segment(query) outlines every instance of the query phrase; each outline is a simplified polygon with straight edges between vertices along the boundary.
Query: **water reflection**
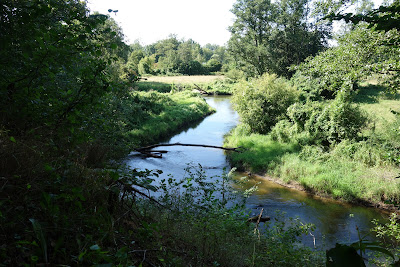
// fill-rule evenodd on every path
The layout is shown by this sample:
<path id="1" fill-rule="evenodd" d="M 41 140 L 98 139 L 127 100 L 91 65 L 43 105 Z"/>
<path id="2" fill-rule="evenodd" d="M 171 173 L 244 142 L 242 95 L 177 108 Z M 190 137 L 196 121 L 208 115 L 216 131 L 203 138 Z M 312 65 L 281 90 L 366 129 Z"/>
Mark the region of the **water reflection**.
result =
<path id="1" fill-rule="evenodd" d="M 285 212 L 288 217 L 299 217 L 302 222 L 307 223 L 312 223 L 316 225 L 317 230 L 314 234 L 319 243 L 325 243 L 328 247 L 333 246 L 337 242 L 354 242 L 358 239 L 357 226 L 360 230 L 360 235 L 365 236 L 373 226 L 371 222 L 374 218 L 383 222 L 386 221 L 387 215 L 376 209 L 370 208 L 366 208 L 343 203 L 333 200 L 315 196 L 279 185 L 268 180 L 252 177 L 249 181 L 248 186 L 254 185 L 255 183 L 262 182 L 258 185 L 259 189 L 254 195 L 249 198 L 248 203 L 249 207 L 257 214 L 261 208 L 264 208 L 264 213 L 273 215 L 275 210 L 278 209 Z M 236 173 L 238 177 L 246 175 L 242 173 Z M 312 243 L 312 238 L 308 237 L 308 242 Z M 375 239 L 371 234 L 370 239 Z"/>
<path id="2" fill-rule="evenodd" d="M 372 219 L 382 219 L 386 216 L 374 209 L 359 207 L 313 196 L 275 184 L 269 181 L 263 180 L 257 193 L 249 198 L 248 207 L 257 215 L 263 207 L 265 215 L 273 216 L 276 209 L 286 212 L 288 217 L 298 217 L 305 223 L 312 223 L 316 225 L 317 229 L 314 234 L 318 245 L 324 243 L 329 247 L 333 246 L 338 240 L 342 242 L 353 241 L 357 239 L 356 225 L 364 234 L 373 226 L 371 223 Z M 165 172 L 159 179 L 165 178 L 170 174 L 177 179 L 184 177 L 186 167 L 190 164 L 194 165 L 201 164 L 204 170 L 211 180 L 222 174 L 224 168 L 230 168 L 223 150 L 209 148 L 172 146 L 174 147 L 162 147 L 156 148 L 170 151 L 161 158 L 146 158 L 134 153 L 126 160 L 129 167 L 140 169 L 159 169 Z M 231 108 L 229 97 L 207 97 L 206 101 L 218 111 L 206 118 L 201 123 L 183 130 L 180 134 L 171 138 L 167 143 L 184 143 L 203 144 L 221 146 L 223 142 L 223 136 L 238 123 L 239 118 L 236 112 Z M 313 238 L 309 235 L 304 241 L 311 246 Z M 251 179 L 248 186 L 260 181 L 259 179 Z M 245 175 L 239 172 L 238 176 Z"/>

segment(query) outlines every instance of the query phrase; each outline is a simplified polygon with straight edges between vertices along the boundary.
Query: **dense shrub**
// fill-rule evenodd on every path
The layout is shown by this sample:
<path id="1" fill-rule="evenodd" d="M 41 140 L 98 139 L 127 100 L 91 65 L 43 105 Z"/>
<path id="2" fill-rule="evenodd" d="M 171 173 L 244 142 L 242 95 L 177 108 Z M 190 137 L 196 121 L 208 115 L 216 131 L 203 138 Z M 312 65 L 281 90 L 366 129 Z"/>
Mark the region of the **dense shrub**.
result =
<path id="1" fill-rule="evenodd" d="M 208 72 L 217 72 L 221 70 L 222 66 L 221 62 L 216 59 L 212 59 L 214 58 L 210 59 L 206 64 L 205 67 Z"/>
<path id="2" fill-rule="evenodd" d="M 178 72 L 183 74 L 190 75 L 197 75 L 204 74 L 206 71 L 202 64 L 199 62 L 195 60 L 194 60 L 187 62 L 183 62 L 179 65 Z"/>
<path id="3" fill-rule="evenodd" d="M 252 132 L 262 133 L 266 133 L 274 126 L 277 121 L 286 117 L 286 109 L 298 99 L 298 91 L 288 83 L 288 81 L 282 78 L 279 78 L 275 75 L 264 74 L 261 78 L 253 80 L 249 82 L 241 82 L 235 87 L 234 96 L 232 100 L 234 107 L 238 112 L 241 118 L 242 122 L 248 124 L 251 128 Z"/>
<path id="4" fill-rule="evenodd" d="M 347 92 L 341 91 L 333 101 L 329 103 L 325 102 L 307 102 L 304 104 L 296 103 L 289 107 L 287 113 L 289 120 L 285 120 L 278 123 L 272 130 L 272 137 L 276 140 L 285 141 L 292 140 L 296 140 L 301 143 L 329 145 L 333 143 L 337 143 L 345 139 L 356 139 L 361 129 L 366 125 L 367 119 L 366 115 L 355 105 L 351 103 Z"/>
<path id="5" fill-rule="evenodd" d="M 225 73 L 226 77 L 227 77 L 235 81 L 237 81 L 241 80 L 245 78 L 245 73 L 242 71 L 238 69 L 234 68 L 233 69 L 227 70 L 226 75 Z"/>

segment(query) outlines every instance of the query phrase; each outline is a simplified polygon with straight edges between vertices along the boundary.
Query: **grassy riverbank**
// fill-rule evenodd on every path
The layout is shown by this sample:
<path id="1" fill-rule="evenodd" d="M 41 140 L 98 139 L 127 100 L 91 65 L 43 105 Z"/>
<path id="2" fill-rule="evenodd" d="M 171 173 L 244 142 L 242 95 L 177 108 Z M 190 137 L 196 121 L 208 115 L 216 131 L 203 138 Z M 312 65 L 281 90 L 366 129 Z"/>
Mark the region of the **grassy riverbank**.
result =
<path id="1" fill-rule="evenodd" d="M 188 92 L 170 93 L 161 93 L 153 92 L 137 92 L 136 95 L 144 104 L 141 110 L 135 111 L 141 113 L 140 116 L 135 115 L 136 121 L 130 125 L 126 136 L 128 140 L 132 140 L 135 145 L 144 145 L 157 142 L 163 139 L 170 137 L 178 132 L 184 127 L 205 117 L 215 111 L 205 102 L 205 100 L 197 94 Z"/>
<path id="2" fill-rule="evenodd" d="M 399 110 L 400 102 L 396 96 L 388 96 L 384 94 L 383 88 L 369 85 L 362 88 L 354 101 L 360 105 L 361 110 L 365 111 L 368 118 L 368 124 L 359 135 L 357 140 L 344 140 L 333 143 L 327 147 L 316 144 L 305 144 L 301 138 L 286 140 L 278 140 L 273 132 L 266 135 L 251 133 L 249 127 L 242 124 L 226 136 L 226 145 L 234 147 L 241 146 L 245 148 L 245 153 L 233 153 L 229 156 L 233 165 L 260 174 L 274 177 L 284 184 L 294 184 L 299 188 L 313 193 L 351 202 L 383 206 L 385 204 L 396 203 L 400 202 L 400 182 L 397 178 L 400 172 L 397 148 L 400 144 L 397 132 L 400 125 L 400 120 L 390 110 Z"/>

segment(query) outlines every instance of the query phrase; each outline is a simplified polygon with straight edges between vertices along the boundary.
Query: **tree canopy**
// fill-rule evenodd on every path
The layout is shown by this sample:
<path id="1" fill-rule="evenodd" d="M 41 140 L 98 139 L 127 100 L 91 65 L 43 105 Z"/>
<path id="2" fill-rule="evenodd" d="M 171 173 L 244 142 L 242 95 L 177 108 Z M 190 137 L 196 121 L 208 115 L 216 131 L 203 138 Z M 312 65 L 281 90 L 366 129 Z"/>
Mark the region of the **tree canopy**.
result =
<path id="1" fill-rule="evenodd" d="M 323 50 L 326 45 L 326 41 L 331 31 L 330 24 L 318 24 L 312 21 L 313 17 L 310 8 L 311 2 L 304 0 L 285 0 L 276 2 L 272 2 L 268 0 L 238 0 L 231 11 L 236 17 L 234 24 L 230 27 L 231 37 L 228 44 L 228 49 L 239 65 L 250 75 L 261 75 L 266 72 L 275 73 L 282 76 L 289 77 L 294 73 L 288 69 L 291 65 L 300 63 L 309 56 L 315 55 L 319 51 Z"/>

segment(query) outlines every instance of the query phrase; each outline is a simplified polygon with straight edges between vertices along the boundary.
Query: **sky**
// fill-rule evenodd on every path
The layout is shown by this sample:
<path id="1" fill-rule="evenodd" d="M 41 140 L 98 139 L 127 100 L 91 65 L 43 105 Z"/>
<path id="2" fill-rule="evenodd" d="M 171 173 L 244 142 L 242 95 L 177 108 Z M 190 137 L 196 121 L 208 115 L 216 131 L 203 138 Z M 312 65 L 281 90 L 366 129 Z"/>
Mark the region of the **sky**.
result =
<path id="1" fill-rule="evenodd" d="M 128 44 L 137 40 L 143 45 L 147 45 L 166 38 L 171 34 L 176 34 L 178 39 L 191 39 L 203 46 L 208 43 L 220 45 L 226 44 L 230 36 L 228 29 L 233 23 L 234 16 L 230 11 L 237 0 L 133 0 L 88 0 L 88 6 L 92 14 L 95 10 L 103 14 L 110 14 L 117 22 L 122 29 Z M 108 9 L 118 10 L 118 13 L 108 13 Z"/>
<path id="2" fill-rule="evenodd" d="M 186 40 L 191 39 L 203 46 L 208 43 L 220 45 L 225 45 L 228 41 L 230 37 L 230 33 L 227 28 L 232 25 L 234 20 L 234 16 L 230 11 L 237 0 L 130 0 L 87 0 L 89 9 L 92 13 L 96 11 L 103 14 L 110 14 L 117 22 L 122 29 L 125 36 L 125 41 L 129 44 L 138 41 L 143 45 L 148 45 L 154 43 L 159 40 L 166 39 L 171 34 L 176 34 L 178 39 L 182 39 Z M 383 0 L 373 0 L 376 8 Z M 118 10 L 117 13 L 109 13 L 108 9 Z"/>

